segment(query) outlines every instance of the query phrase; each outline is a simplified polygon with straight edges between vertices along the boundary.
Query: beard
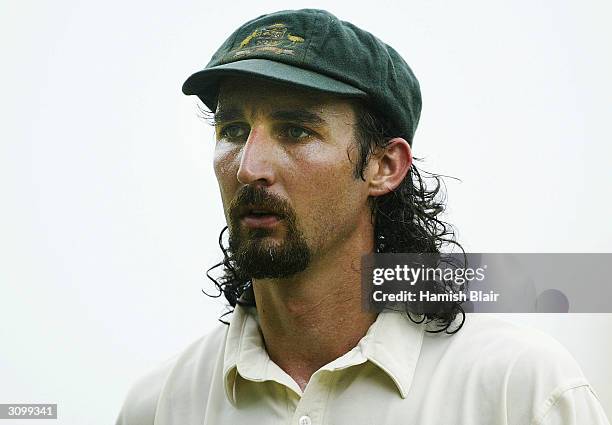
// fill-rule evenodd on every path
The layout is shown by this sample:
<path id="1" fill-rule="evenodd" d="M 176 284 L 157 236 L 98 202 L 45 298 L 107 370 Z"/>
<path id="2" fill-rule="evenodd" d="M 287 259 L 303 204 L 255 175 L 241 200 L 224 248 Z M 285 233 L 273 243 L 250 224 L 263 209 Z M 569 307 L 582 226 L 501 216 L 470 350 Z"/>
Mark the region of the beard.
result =
<path id="1" fill-rule="evenodd" d="M 230 260 L 234 266 L 237 277 L 244 279 L 282 278 L 289 277 L 306 269 L 310 263 L 311 253 L 304 237 L 297 227 L 296 214 L 287 202 L 281 198 L 268 192 L 261 187 L 244 186 L 238 192 L 228 209 L 230 219 L 229 228 L 229 250 Z M 285 227 L 285 237 L 280 243 L 267 239 L 274 232 L 270 229 L 243 229 L 240 223 L 241 218 L 239 213 L 240 209 L 250 205 L 256 205 L 272 212 L 281 219 Z"/>

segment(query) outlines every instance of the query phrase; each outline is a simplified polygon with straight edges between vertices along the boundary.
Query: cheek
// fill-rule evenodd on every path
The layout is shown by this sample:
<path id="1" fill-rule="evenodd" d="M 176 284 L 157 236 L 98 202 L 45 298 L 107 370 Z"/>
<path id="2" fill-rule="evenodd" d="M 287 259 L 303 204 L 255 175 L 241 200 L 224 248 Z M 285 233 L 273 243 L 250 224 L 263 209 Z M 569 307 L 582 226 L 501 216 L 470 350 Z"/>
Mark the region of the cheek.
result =
<path id="1" fill-rule="evenodd" d="M 309 152 L 302 156 L 298 169 L 302 172 L 304 181 L 310 181 L 313 188 L 324 193 L 329 193 L 331 197 L 334 192 L 341 196 L 344 187 L 357 183 L 353 177 L 353 164 L 350 160 L 346 150 L 339 147 L 335 147 L 330 149 L 316 151 L 309 155 Z"/>
<path id="2" fill-rule="evenodd" d="M 353 174 L 354 166 L 348 159 L 346 152 L 336 152 L 332 155 L 327 155 L 325 160 L 313 160 L 300 163 L 295 169 L 293 192 L 297 192 L 302 200 L 305 214 L 315 220 L 327 216 L 326 221 L 342 220 L 349 219 L 349 215 L 358 215 L 367 205 L 367 184 L 360 179 L 354 179 Z"/>
<path id="3" fill-rule="evenodd" d="M 217 145 L 214 153 L 213 166 L 220 190 L 224 206 L 228 200 L 230 200 L 233 192 L 238 183 L 236 176 L 238 167 L 237 162 L 237 149 L 221 145 Z"/>
<path id="4" fill-rule="evenodd" d="M 237 154 L 237 149 L 231 147 L 226 144 L 220 144 L 218 143 L 215 147 L 213 163 L 214 170 L 216 175 L 218 179 L 230 172 L 236 160 Z"/>
<path id="5" fill-rule="evenodd" d="M 219 173 L 223 171 L 227 164 L 230 164 L 236 156 L 236 149 L 226 143 L 220 143 L 218 142 L 215 146 L 215 150 L 214 154 L 213 163 L 215 169 L 215 173 L 219 174 Z"/>

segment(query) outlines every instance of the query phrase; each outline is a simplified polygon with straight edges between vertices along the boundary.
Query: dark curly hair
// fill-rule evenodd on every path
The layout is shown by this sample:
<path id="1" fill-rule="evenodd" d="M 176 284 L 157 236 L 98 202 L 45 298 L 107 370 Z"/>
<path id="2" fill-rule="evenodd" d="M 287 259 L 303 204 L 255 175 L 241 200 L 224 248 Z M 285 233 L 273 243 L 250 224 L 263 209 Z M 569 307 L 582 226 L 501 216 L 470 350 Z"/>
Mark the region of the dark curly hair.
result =
<path id="1" fill-rule="evenodd" d="M 375 253 L 440 253 L 444 246 L 455 247 L 464 253 L 463 247 L 456 241 L 454 227 L 440 218 L 445 208 L 446 200 L 444 176 L 419 170 L 413 163 L 407 175 L 397 188 L 391 192 L 378 197 L 370 197 L 369 201 L 374 227 Z M 355 129 L 357 155 L 354 171 L 354 177 L 364 179 L 363 173 L 372 154 L 378 150 L 387 146 L 396 133 L 391 125 L 364 103 L 355 103 L 356 118 Z M 219 245 L 223 253 L 223 260 L 207 270 L 206 275 L 214 284 L 219 293 L 210 294 L 203 290 L 206 295 L 213 297 L 224 295 L 231 308 L 218 319 L 223 323 L 228 324 L 221 318 L 230 313 L 237 304 L 255 306 L 254 296 L 242 297 L 245 292 L 252 291 L 252 280 L 239 276 L 232 258 L 231 249 L 224 245 L 225 226 L 219 236 Z M 446 332 L 450 334 L 456 333 L 462 326 L 465 320 L 465 313 L 459 302 L 437 302 L 436 309 L 425 312 L 422 308 L 407 307 L 410 319 L 416 323 L 428 323 L 428 333 Z M 451 282 L 444 282 L 436 289 L 440 292 L 458 292 Z M 209 272 L 222 266 L 222 275 L 214 278 Z M 453 325 L 458 314 L 462 316 L 459 324 Z"/>

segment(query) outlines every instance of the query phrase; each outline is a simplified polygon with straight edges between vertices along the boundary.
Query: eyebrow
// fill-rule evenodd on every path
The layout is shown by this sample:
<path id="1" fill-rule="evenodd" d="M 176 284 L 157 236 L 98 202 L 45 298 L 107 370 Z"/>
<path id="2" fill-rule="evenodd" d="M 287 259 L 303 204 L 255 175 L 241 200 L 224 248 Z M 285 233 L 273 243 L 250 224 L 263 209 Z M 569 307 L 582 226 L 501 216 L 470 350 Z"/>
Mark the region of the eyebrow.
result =
<path id="1" fill-rule="evenodd" d="M 222 123 L 239 120 L 239 119 L 243 118 L 243 113 L 239 109 L 235 108 L 229 108 L 227 109 L 219 110 L 214 114 L 213 119 L 213 124 L 218 125 Z"/>
<path id="2" fill-rule="evenodd" d="M 289 121 L 302 124 L 322 125 L 327 123 L 324 119 L 315 113 L 306 110 L 300 109 L 294 109 L 290 110 L 279 110 L 272 113 L 271 116 L 274 119 L 280 121 Z"/>
<path id="3" fill-rule="evenodd" d="M 278 121 L 288 121 L 300 124 L 323 125 L 328 124 L 320 115 L 304 109 L 291 109 L 289 110 L 278 110 L 271 113 L 271 118 Z M 213 120 L 214 125 L 219 125 L 223 123 L 239 120 L 244 118 L 243 112 L 237 108 L 230 107 L 230 108 L 218 110 L 214 115 Z"/>

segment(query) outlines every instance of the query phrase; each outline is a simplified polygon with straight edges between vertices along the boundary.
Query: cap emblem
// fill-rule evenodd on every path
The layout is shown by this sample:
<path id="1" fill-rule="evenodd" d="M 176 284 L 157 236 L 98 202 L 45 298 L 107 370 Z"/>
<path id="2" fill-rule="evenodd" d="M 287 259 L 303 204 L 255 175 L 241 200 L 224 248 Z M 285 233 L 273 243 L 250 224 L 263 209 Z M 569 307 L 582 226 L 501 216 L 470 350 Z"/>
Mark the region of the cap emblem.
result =
<path id="1" fill-rule="evenodd" d="M 250 34 L 241 42 L 233 53 L 234 57 L 249 55 L 257 52 L 266 51 L 278 54 L 295 55 L 295 47 L 304 42 L 304 38 L 290 33 L 286 25 L 282 23 L 276 23 L 274 24 L 258 28 Z"/>

